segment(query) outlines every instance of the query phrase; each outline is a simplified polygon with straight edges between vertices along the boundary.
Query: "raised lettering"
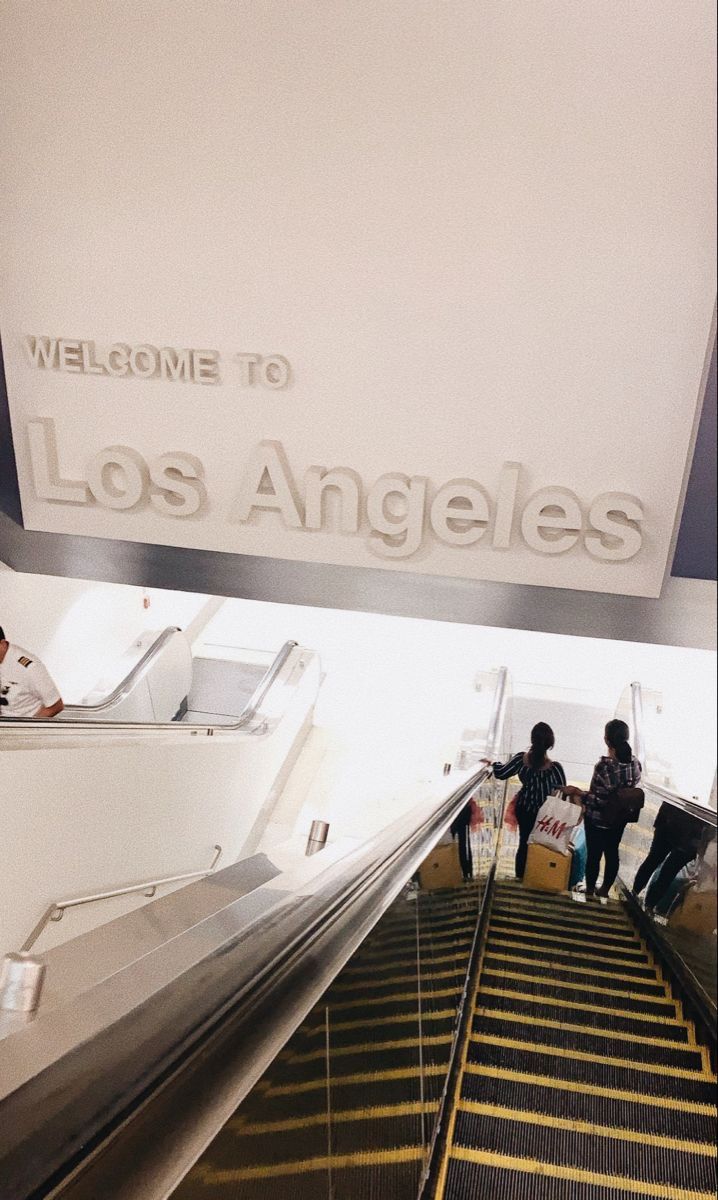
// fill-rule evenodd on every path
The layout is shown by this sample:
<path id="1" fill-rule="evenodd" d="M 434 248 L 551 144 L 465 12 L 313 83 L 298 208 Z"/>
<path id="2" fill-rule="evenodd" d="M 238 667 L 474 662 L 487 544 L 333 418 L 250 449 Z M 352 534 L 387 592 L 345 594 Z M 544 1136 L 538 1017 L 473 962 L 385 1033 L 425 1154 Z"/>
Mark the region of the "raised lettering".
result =
<path id="1" fill-rule="evenodd" d="M 340 514 L 339 527 L 341 532 L 347 534 L 357 533 L 359 526 L 359 511 L 362 482 L 357 472 L 347 468 L 336 468 L 329 471 L 320 466 L 313 466 L 305 473 L 305 528 L 313 530 L 321 529 L 323 525 L 323 500 L 329 488 L 339 493 L 340 503 Z"/>
<path id="2" fill-rule="evenodd" d="M 634 496 L 617 492 L 608 492 L 595 497 L 589 509 L 589 522 L 592 528 L 584 537 L 585 548 L 593 557 L 602 561 L 625 561 L 635 556 L 642 547 L 642 534 L 639 523 L 643 520 L 644 514 L 641 502 Z"/>
<path id="3" fill-rule="evenodd" d="M 43 368 L 51 368 L 57 365 L 57 340 L 43 337 L 38 338 L 28 336 L 23 339 L 24 347 L 32 365 Z"/>
<path id="4" fill-rule="evenodd" d="M 367 512 L 372 528 L 369 538 L 369 548 L 380 557 L 391 558 L 406 558 L 415 553 L 422 541 L 427 480 L 422 477 L 408 477 L 399 473 L 382 475 L 374 484 L 367 495 Z M 403 512 L 396 513 L 397 502 Z"/>
<path id="5" fill-rule="evenodd" d="M 278 441 L 262 441 L 254 452 L 247 466 L 238 496 L 231 511 L 230 520 L 247 523 L 255 510 L 266 510 L 279 512 L 287 528 L 303 528 L 303 521 L 291 471 L 282 446 Z"/>
<path id="6" fill-rule="evenodd" d="M 150 503 L 161 514 L 174 517 L 188 517 L 194 515 L 204 507 L 207 497 L 206 489 L 202 480 L 203 468 L 199 459 L 187 453 L 176 451 L 162 454 L 150 464 L 149 472 L 153 486 L 150 496 Z"/>
<path id="7" fill-rule="evenodd" d="M 582 515 L 578 498 L 568 489 L 557 487 L 547 487 L 534 494 L 524 508 L 521 524 L 522 535 L 530 548 L 542 554 L 559 554 L 569 551 L 578 540 L 582 524 Z"/>
<path id="8" fill-rule="evenodd" d="M 39 418 L 28 421 L 27 428 L 31 466 L 35 488 L 38 498 L 48 501 L 75 504 L 86 504 L 89 500 L 88 486 L 83 482 L 62 479 L 60 473 L 55 424 L 51 418 Z"/>
<path id="9" fill-rule="evenodd" d="M 449 482 L 442 487 L 435 497 L 431 506 L 430 519 L 432 528 L 437 537 L 449 545 L 464 546 L 474 544 L 484 535 L 490 514 L 489 501 L 483 489 L 476 482 L 466 479 L 457 479 Z"/>
<path id="10" fill-rule="evenodd" d="M 143 500 L 148 484 L 147 464 L 141 455 L 131 448 L 123 446 L 112 446 L 102 450 L 92 458 L 87 471 L 89 488 L 98 504 L 114 510 L 127 510 L 135 507 Z"/>

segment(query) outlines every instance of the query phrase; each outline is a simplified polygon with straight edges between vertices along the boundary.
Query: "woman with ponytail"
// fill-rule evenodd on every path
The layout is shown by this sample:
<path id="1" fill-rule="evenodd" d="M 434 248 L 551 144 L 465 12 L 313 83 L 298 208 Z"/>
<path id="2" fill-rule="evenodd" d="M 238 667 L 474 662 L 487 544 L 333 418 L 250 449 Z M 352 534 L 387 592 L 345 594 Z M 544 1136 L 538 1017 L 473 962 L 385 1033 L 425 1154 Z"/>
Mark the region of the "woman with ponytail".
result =
<path id="1" fill-rule="evenodd" d="M 627 822 L 613 815 L 613 800 L 619 788 L 637 788 L 641 778 L 641 764 L 633 755 L 628 739 L 630 730 L 625 722 L 615 718 L 605 726 L 604 739 L 608 752 L 597 762 L 587 794 L 572 786 L 564 789 L 566 796 L 582 798 L 585 803 L 585 831 L 587 846 L 586 879 L 586 899 L 596 896 L 604 903 L 619 871 L 619 847 Z M 604 861 L 603 879 L 599 890 L 596 886 L 602 857 Z"/>
<path id="2" fill-rule="evenodd" d="M 520 838 L 515 861 L 516 878 L 522 879 L 525 868 L 529 836 L 533 829 L 538 812 L 551 792 L 566 787 L 565 773 L 561 764 L 548 758 L 548 751 L 553 748 L 555 740 L 551 727 L 544 722 L 538 722 L 531 731 L 531 744 L 528 750 L 516 753 L 505 765 L 497 762 L 491 764 L 488 759 L 481 760 L 492 767 L 495 778 L 504 780 L 517 775 L 522 786 L 516 797 L 515 808 Z"/>

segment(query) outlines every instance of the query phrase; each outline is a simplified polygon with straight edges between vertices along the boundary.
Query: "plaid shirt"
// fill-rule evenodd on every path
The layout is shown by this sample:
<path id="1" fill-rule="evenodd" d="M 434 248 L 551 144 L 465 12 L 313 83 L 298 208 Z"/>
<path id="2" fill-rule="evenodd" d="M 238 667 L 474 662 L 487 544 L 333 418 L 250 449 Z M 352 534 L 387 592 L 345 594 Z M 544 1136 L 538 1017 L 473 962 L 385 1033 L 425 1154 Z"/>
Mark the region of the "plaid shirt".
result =
<path id="1" fill-rule="evenodd" d="M 609 756 L 603 756 L 595 766 L 588 794 L 585 798 L 585 817 L 595 826 L 602 827 L 601 812 L 608 798 L 616 789 L 626 787 L 637 787 L 640 781 L 642 771 L 641 764 L 636 758 L 632 758 L 630 763 L 621 763 Z"/>

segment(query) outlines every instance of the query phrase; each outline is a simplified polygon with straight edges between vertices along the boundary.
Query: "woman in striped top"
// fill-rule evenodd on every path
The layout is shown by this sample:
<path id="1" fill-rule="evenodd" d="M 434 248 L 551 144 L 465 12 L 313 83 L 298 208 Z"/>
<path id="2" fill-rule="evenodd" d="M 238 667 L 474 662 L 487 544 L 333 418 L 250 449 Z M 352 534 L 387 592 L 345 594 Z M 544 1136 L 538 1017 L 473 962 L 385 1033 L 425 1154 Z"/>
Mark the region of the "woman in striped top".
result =
<path id="1" fill-rule="evenodd" d="M 539 811 L 549 794 L 566 786 L 566 778 L 562 765 L 548 758 L 548 751 L 553 748 L 555 740 L 551 726 L 540 721 L 531 731 L 531 747 L 526 751 L 518 752 L 506 764 L 496 763 L 490 764 L 489 760 L 481 760 L 492 766 L 494 777 L 503 781 L 517 774 L 522 786 L 517 795 L 515 808 L 520 838 L 515 861 L 516 878 L 522 879 L 525 868 L 529 836 L 532 831 Z"/>

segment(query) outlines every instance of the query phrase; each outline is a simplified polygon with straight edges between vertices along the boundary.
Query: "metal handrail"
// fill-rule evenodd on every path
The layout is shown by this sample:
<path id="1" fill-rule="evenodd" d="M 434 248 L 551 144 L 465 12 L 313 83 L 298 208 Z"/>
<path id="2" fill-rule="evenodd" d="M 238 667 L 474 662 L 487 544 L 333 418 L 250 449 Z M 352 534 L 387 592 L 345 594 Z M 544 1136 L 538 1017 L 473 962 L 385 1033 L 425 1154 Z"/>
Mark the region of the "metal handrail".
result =
<path id="1" fill-rule="evenodd" d="M 76 713 L 80 720 L 84 714 L 103 712 L 127 698 L 147 672 L 152 662 L 176 633 L 181 632 L 179 627 L 171 626 L 164 629 L 120 683 L 101 701 L 95 704 L 79 704 L 65 705 L 63 714 Z"/>
<path id="2" fill-rule="evenodd" d="M 641 786 L 645 791 L 653 792 L 662 800 L 676 807 L 716 828 L 718 823 L 716 812 L 708 807 L 685 797 L 661 785 L 642 779 Z M 631 702 L 634 736 L 637 756 L 645 771 L 646 765 L 646 750 L 643 723 L 642 685 L 634 680 L 631 684 Z"/>
<path id="3" fill-rule="evenodd" d="M 148 898 L 154 896 L 158 887 L 178 882 L 205 877 L 213 872 L 222 853 L 222 847 L 215 843 L 213 859 L 208 869 L 196 871 L 125 886 L 94 894 L 57 901 L 50 905 L 21 947 L 21 953 L 29 952 L 46 927 L 51 922 L 59 922 L 67 909 L 138 892 L 144 892 Z"/>
<path id="4" fill-rule="evenodd" d="M 10 726 L 16 731 L 39 733 L 45 735 L 51 730 L 53 734 L 82 730 L 83 734 L 136 732 L 148 735 L 162 731 L 167 732 L 211 736 L 217 734 L 227 734 L 245 730 L 258 715 L 264 700 L 293 651 L 299 646 L 296 641 L 286 641 L 255 690 L 236 722 L 224 725 L 202 724 L 183 725 L 176 722 L 143 722 L 63 720 L 57 722 L 53 719 L 34 719 L 3 717 L 0 726 Z"/>

